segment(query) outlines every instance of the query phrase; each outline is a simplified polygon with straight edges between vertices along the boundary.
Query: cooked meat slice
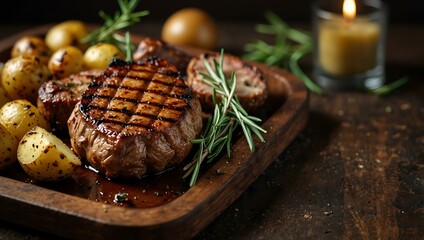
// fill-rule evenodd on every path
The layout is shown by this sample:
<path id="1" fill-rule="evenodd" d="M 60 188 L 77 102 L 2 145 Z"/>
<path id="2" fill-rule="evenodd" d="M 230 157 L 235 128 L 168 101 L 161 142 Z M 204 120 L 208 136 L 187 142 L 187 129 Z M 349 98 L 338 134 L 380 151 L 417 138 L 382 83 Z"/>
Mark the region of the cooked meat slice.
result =
<path id="1" fill-rule="evenodd" d="M 243 107 L 250 112 L 254 111 L 264 104 L 268 94 L 266 82 L 263 73 L 256 67 L 245 62 L 236 56 L 224 54 L 223 67 L 224 73 L 229 80 L 232 71 L 234 71 L 236 75 L 236 86 L 235 93 Z M 204 60 L 207 60 L 213 68 L 213 60 L 219 61 L 220 56 L 218 53 L 208 54 L 204 53 L 196 57 L 191 60 L 187 69 L 187 84 L 199 99 L 202 105 L 202 109 L 205 111 L 212 111 L 214 106 L 212 98 L 212 88 L 203 81 L 203 76 L 199 73 L 208 73 L 204 65 Z M 220 97 L 218 94 L 217 98 L 219 101 Z"/>
<path id="2" fill-rule="evenodd" d="M 133 60 L 138 61 L 148 57 L 158 57 L 162 58 L 166 60 L 171 64 L 177 67 L 180 72 L 184 74 L 186 73 L 186 69 L 188 64 L 191 59 L 191 57 L 183 51 L 175 47 L 169 45 L 163 41 L 150 38 L 146 37 L 141 40 L 136 50 L 133 54 Z"/>
<path id="3" fill-rule="evenodd" d="M 70 138 L 73 149 L 81 158 L 87 159 L 91 166 L 103 173 L 109 178 L 139 178 L 148 172 L 161 172 L 166 168 L 180 163 L 190 151 L 192 145 L 190 141 L 197 136 L 202 129 L 201 109 L 199 101 L 185 84 L 176 69 L 165 60 L 151 58 L 135 63 L 128 63 L 121 61 L 113 61 L 100 76 L 95 77 L 77 105 L 68 121 Z"/>
<path id="4" fill-rule="evenodd" d="M 100 74 L 101 70 L 96 69 L 73 74 L 66 78 L 59 80 L 51 80 L 42 84 L 42 85 L 39 89 L 37 102 L 37 106 L 42 114 L 44 115 L 56 132 L 67 134 L 67 121 L 73 110 L 76 104 L 81 98 L 82 94 L 87 88 L 94 76 Z"/>

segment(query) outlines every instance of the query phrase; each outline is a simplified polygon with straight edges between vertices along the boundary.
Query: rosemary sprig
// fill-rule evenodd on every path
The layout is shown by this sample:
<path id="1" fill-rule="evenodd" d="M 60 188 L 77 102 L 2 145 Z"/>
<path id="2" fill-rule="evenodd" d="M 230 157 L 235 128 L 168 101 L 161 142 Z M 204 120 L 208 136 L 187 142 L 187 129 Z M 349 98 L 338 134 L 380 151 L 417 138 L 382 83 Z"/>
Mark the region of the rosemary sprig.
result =
<path id="1" fill-rule="evenodd" d="M 266 64 L 286 68 L 299 77 L 308 89 L 312 92 L 318 94 L 322 94 L 323 90 L 316 84 L 303 72 L 298 63 L 301 59 L 309 54 L 313 51 L 313 42 L 312 37 L 308 33 L 291 28 L 274 13 L 272 12 L 266 12 L 265 16 L 269 24 L 267 25 L 260 24 L 256 26 L 256 32 L 275 35 L 275 41 L 274 45 L 258 40 L 253 43 L 249 43 L 245 45 L 245 58 L 253 61 L 262 62 Z"/>
<path id="2" fill-rule="evenodd" d="M 87 43 L 91 45 L 102 42 L 107 42 L 112 43 L 118 46 L 122 52 L 128 52 L 128 48 L 134 51 L 135 47 L 133 44 L 127 44 L 126 37 L 119 35 L 118 32 L 123 30 L 131 26 L 140 21 L 140 18 L 149 14 L 149 11 L 145 10 L 144 11 L 134 12 L 140 0 L 118 0 L 120 11 L 117 12 L 112 16 L 107 15 L 105 12 L 101 11 L 99 13 L 100 17 L 104 20 L 104 25 L 101 27 L 96 29 L 88 34 L 88 35 L 79 41 L 82 43 Z"/>
<path id="3" fill-rule="evenodd" d="M 274 12 L 266 12 L 265 17 L 269 23 L 268 25 L 260 24 L 256 25 L 256 31 L 260 33 L 275 35 L 275 40 L 274 45 L 265 42 L 261 40 L 257 40 L 256 42 L 246 44 L 244 48 L 246 52 L 244 57 L 249 60 L 260 62 L 270 65 L 286 68 L 301 79 L 305 86 L 312 92 L 320 95 L 324 93 L 321 87 L 314 83 L 302 70 L 298 64 L 301 59 L 309 54 L 313 52 L 313 39 L 308 33 L 291 28 L 280 18 Z M 368 89 L 367 92 L 377 95 L 386 95 L 392 92 L 396 89 L 404 85 L 408 82 L 408 78 L 404 77 L 392 83 L 380 87 L 376 89 Z"/>
<path id="4" fill-rule="evenodd" d="M 250 115 L 244 110 L 235 94 L 236 82 L 236 76 L 233 71 L 229 80 L 226 77 L 223 70 L 224 51 L 222 48 L 219 62 L 213 60 L 213 68 L 205 59 L 204 64 L 208 73 L 202 73 L 203 81 L 211 87 L 213 91 L 213 99 L 215 106 L 213 114 L 209 119 L 200 137 L 192 141 L 193 144 L 199 145 L 198 149 L 192 162 L 185 166 L 183 170 L 187 171 L 183 177 L 186 178 L 191 174 L 190 186 L 193 186 L 197 180 L 201 165 L 206 158 L 208 163 L 214 160 L 221 152 L 225 147 L 229 158 L 233 133 L 238 126 L 241 126 L 243 132 L 252 153 L 255 149 L 253 138 L 253 133 L 263 142 L 265 141 L 262 134 L 267 132 L 257 124 L 261 119 Z M 221 101 L 217 103 L 217 94 L 221 96 Z"/>
<path id="5" fill-rule="evenodd" d="M 375 89 L 369 89 L 369 92 L 374 94 L 377 95 L 386 95 L 392 92 L 400 87 L 404 85 L 408 82 L 408 78 L 407 77 L 403 77 L 391 83 L 387 84 Z"/>
<path id="6" fill-rule="evenodd" d="M 132 51 L 131 44 L 132 46 L 130 39 L 130 33 L 127 31 L 125 35 L 125 44 L 126 48 L 125 46 L 126 61 L 132 61 Z"/>

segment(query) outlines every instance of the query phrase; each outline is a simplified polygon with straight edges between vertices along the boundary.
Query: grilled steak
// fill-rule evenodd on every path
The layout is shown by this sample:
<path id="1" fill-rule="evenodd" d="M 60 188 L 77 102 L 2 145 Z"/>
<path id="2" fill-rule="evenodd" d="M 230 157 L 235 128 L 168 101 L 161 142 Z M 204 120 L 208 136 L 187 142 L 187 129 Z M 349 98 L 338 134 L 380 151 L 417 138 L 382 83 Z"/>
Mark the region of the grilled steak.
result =
<path id="1" fill-rule="evenodd" d="M 76 104 L 81 98 L 82 94 L 87 88 L 94 76 L 102 72 L 100 70 L 91 70 L 71 75 L 68 77 L 61 80 L 51 80 L 42 84 L 39 90 L 37 102 L 37 107 L 50 123 L 53 129 L 57 132 L 67 134 L 68 130 L 67 121 L 73 110 Z"/>
<path id="2" fill-rule="evenodd" d="M 165 60 L 154 58 L 150 58 L 136 63 L 127 63 L 119 60 L 111 63 L 102 74 L 94 78 L 88 89 L 84 92 L 81 100 L 76 106 L 68 122 L 71 143 L 74 150 L 81 158 L 85 158 L 95 168 L 109 177 L 139 178 L 149 172 L 159 172 L 170 166 L 176 165 L 184 159 L 191 149 L 191 142 L 202 129 L 201 108 L 198 99 L 192 95 L 190 90 L 179 75 L 175 67 L 171 65 Z"/>
<path id="3" fill-rule="evenodd" d="M 141 40 L 136 50 L 133 54 L 133 58 L 135 62 L 136 61 L 149 57 L 154 57 L 154 56 L 162 58 L 166 60 L 171 64 L 177 67 L 180 72 L 184 74 L 186 73 L 186 69 L 191 58 L 190 56 L 181 50 L 180 50 L 175 47 L 169 45 L 163 41 L 150 38 L 146 37 Z"/>
<path id="4" fill-rule="evenodd" d="M 235 72 L 237 82 L 235 92 L 241 104 L 245 109 L 247 111 L 251 112 L 256 111 L 259 107 L 263 105 L 268 95 L 267 86 L 262 72 L 258 68 L 247 63 L 235 56 L 227 54 L 224 54 L 223 69 L 225 75 L 230 79 L 231 72 Z M 202 105 L 203 111 L 213 111 L 212 88 L 203 81 L 203 76 L 199 73 L 208 73 L 204 65 L 204 60 L 209 62 L 210 66 L 214 67 L 213 60 L 219 62 L 220 56 L 218 53 L 209 54 L 204 53 L 196 57 L 191 60 L 187 69 L 187 85 L 191 88 L 193 92 L 199 99 Z M 220 97 L 218 94 L 217 98 L 219 101 Z"/>

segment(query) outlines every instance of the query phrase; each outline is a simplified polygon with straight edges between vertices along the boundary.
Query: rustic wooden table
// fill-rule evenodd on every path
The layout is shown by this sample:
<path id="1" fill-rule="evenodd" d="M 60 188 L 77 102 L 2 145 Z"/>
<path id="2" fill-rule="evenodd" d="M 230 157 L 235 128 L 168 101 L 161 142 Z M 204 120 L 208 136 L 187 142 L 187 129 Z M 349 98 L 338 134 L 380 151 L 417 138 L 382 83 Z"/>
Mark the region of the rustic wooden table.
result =
<path id="1" fill-rule="evenodd" d="M 384 97 L 358 92 L 331 92 L 323 96 L 311 95 L 309 121 L 305 129 L 286 150 L 240 198 L 211 224 L 198 235 L 197 239 L 341 239 L 424 239 L 424 40 L 424 25 L 390 25 L 387 52 L 387 80 L 392 81 L 400 77 L 407 76 L 410 80 L 407 85 Z M 241 54 L 243 45 L 261 36 L 256 34 L 253 29 L 253 24 L 227 23 L 220 24 L 221 36 L 220 45 L 228 52 Z M 0 239 L 57 239 L 57 237 L 0 220 Z M 160 26 L 156 24 L 145 24 L 134 28 L 134 32 L 159 37 Z M 0 25 L 0 38 L 4 37 L 31 26 L 24 25 Z"/>

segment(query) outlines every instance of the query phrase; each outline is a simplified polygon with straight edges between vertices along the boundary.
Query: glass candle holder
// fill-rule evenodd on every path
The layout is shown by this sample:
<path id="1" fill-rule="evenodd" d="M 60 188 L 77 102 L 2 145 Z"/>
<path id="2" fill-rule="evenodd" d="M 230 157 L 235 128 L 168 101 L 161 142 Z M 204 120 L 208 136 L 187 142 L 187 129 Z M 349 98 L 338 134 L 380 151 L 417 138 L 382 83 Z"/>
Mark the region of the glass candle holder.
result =
<path id="1" fill-rule="evenodd" d="M 342 14 L 342 1 L 328 0 L 316 2 L 313 6 L 314 54 L 314 76 L 315 80 L 321 87 L 329 89 L 346 90 L 353 90 L 374 89 L 383 85 L 385 80 L 385 50 L 387 19 L 387 10 L 385 5 L 381 1 L 373 0 L 358 1 L 356 4 L 356 15 L 350 17 Z"/>

